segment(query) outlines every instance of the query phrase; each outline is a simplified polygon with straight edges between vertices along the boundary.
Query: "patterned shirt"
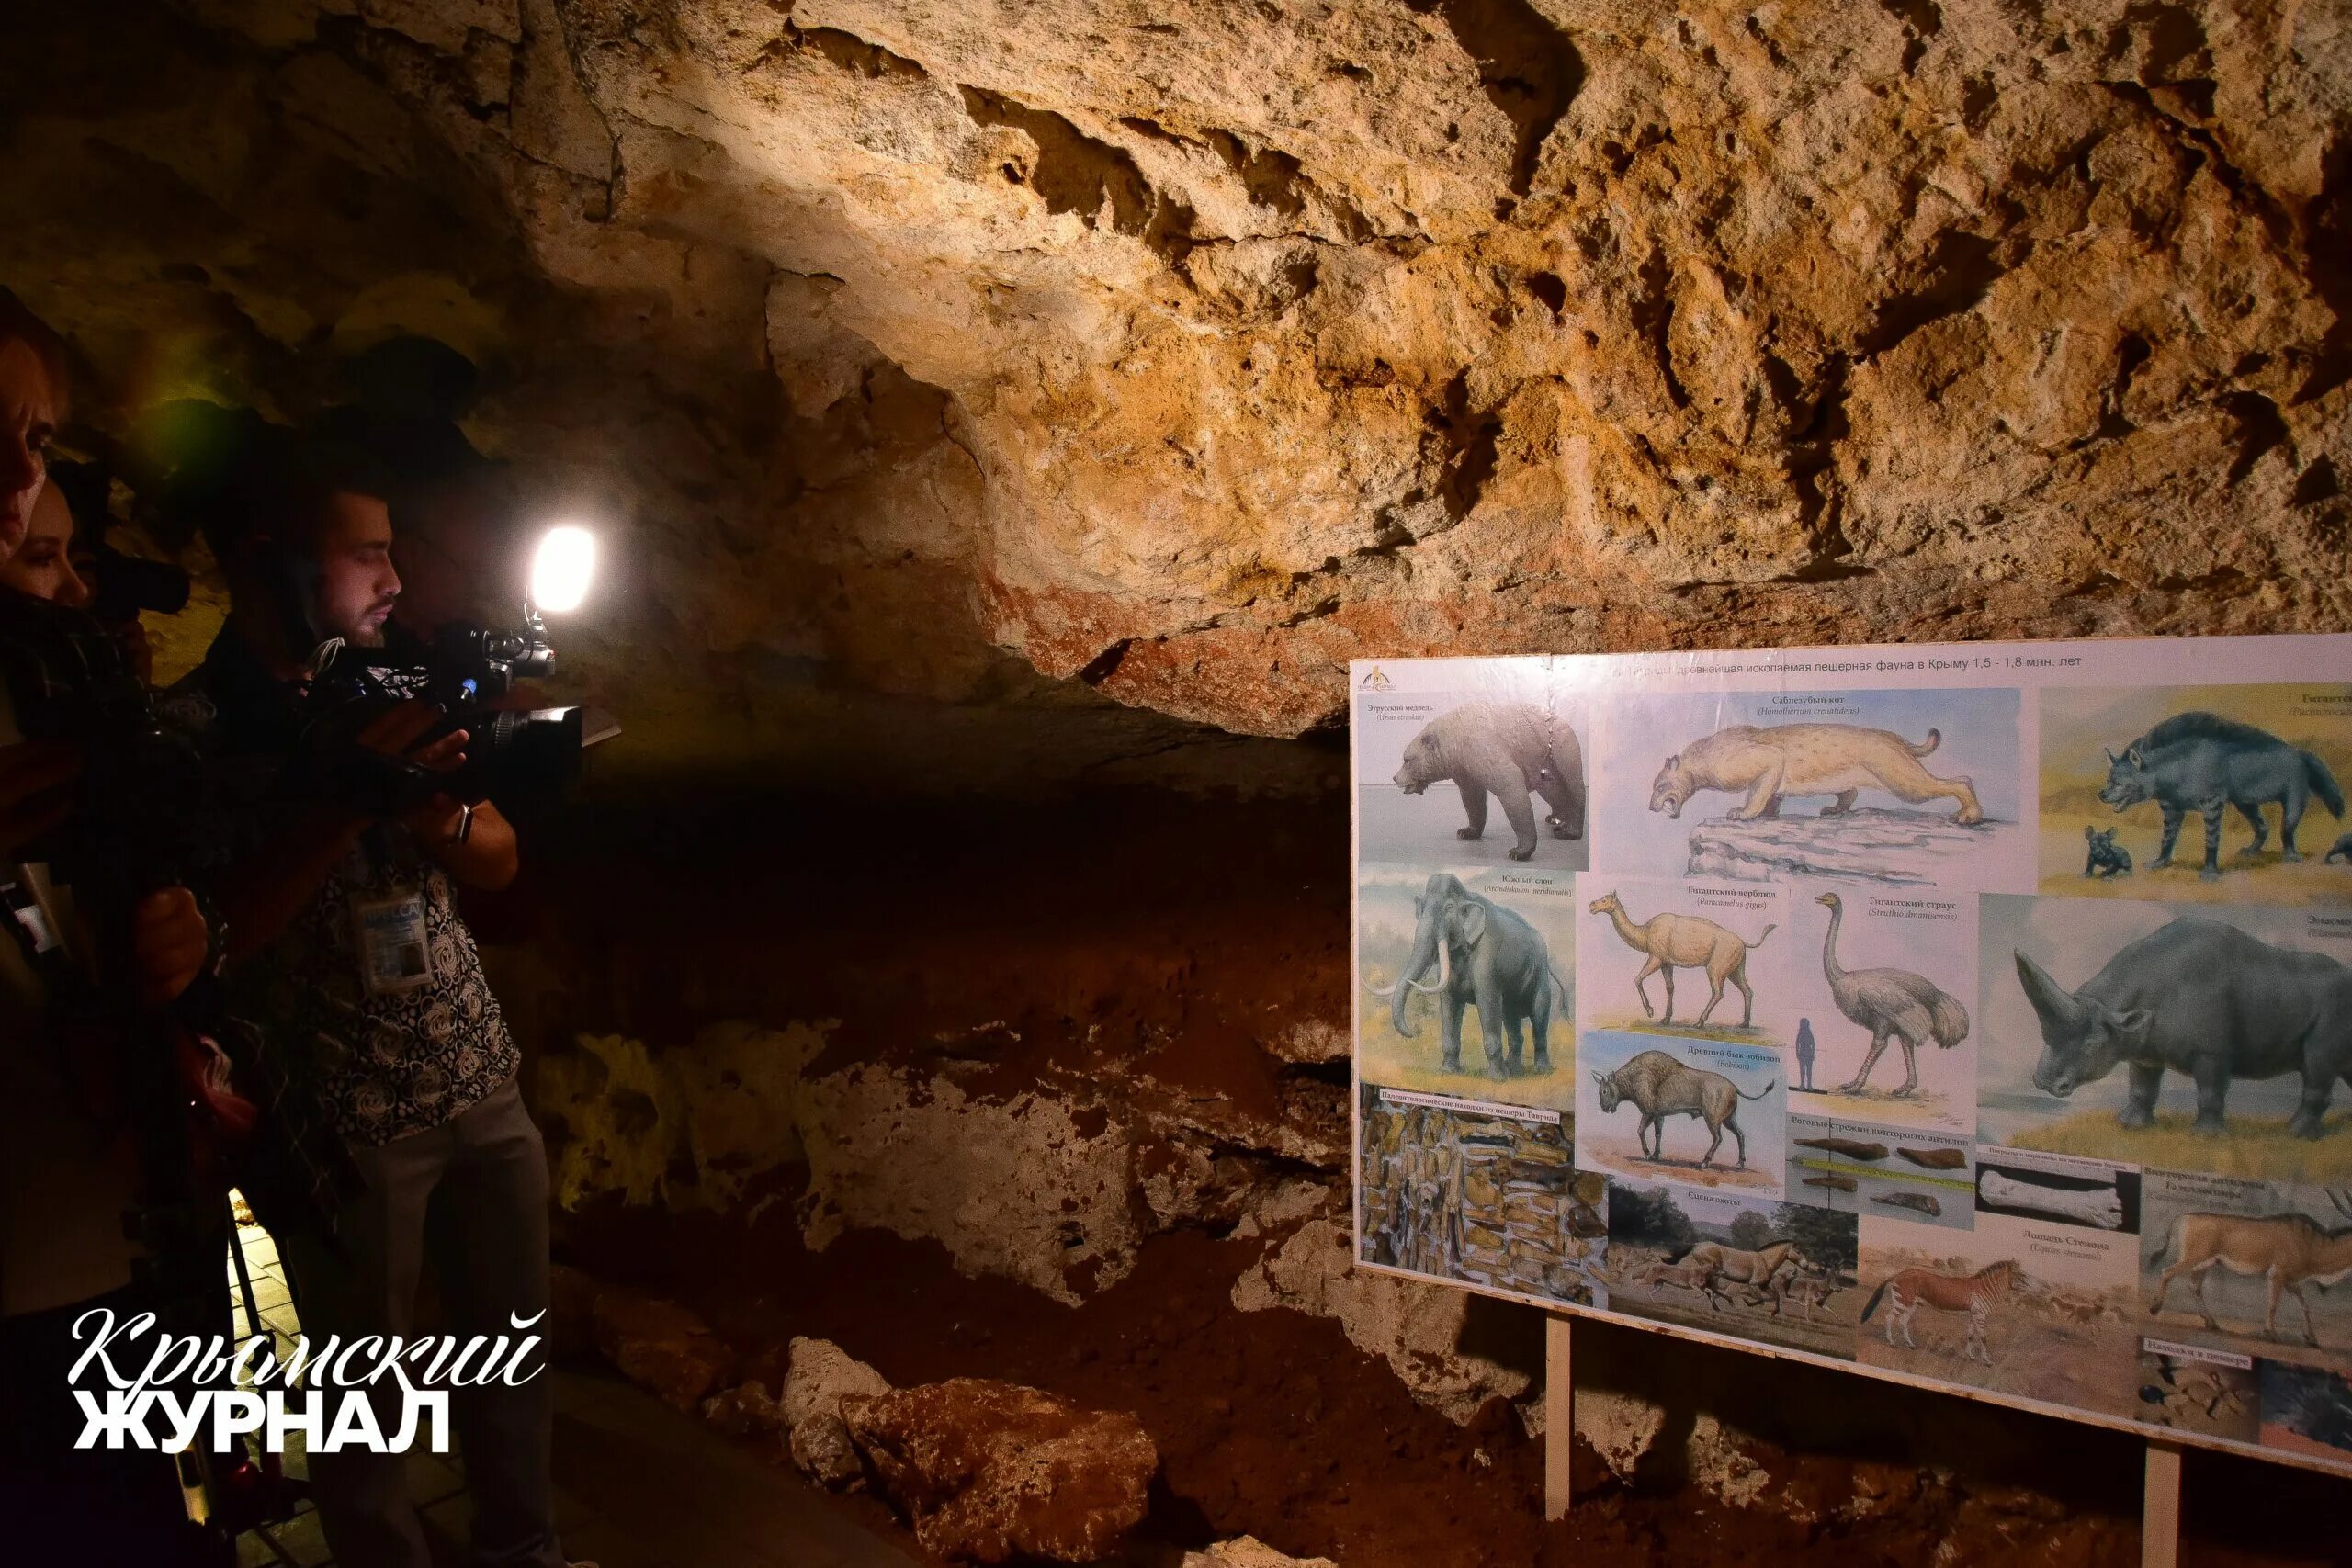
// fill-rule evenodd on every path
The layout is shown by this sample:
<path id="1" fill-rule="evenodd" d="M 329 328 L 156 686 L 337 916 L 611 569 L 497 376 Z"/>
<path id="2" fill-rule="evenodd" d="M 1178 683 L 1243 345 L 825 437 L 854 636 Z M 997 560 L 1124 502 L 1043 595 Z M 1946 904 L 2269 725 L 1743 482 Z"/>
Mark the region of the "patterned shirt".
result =
<path id="1" fill-rule="evenodd" d="M 403 826 L 381 823 L 368 829 L 307 904 L 267 946 L 230 969 L 230 992 L 238 1010 L 264 1031 L 279 1055 L 295 1062 L 337 1132 L 356 1145 L 375 1146 L 443 1124 L 500 1088 L 515 1071 L 520 1056 L 485 977 L 474 940 L 454 906 L 450 880 Z M 158 703 L 162 718 L 223 759 L 222 774 L 233 777 L 241 750 L 256 762 L 222 810 L 233 856 L 276 828 L 290 802 L 274 789 L 286 751 L 255 744 L 283 715 L 252 711 L 288 701 L 282 689 L 256 680 L 252 659 L 229 629 L 201 665 Z"/>

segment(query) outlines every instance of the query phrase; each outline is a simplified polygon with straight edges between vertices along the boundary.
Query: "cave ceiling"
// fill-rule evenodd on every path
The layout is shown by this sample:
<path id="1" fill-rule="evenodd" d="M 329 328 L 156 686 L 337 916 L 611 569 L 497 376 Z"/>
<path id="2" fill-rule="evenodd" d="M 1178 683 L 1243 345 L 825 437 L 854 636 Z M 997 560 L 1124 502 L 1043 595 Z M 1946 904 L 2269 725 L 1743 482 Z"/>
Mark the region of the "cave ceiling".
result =
<path id="1" fill-rule="evenodd" d="M 991 747 L 990 715 L 1044 715 L 1062 761 L 1114 766 L 1196 726 L 1289 738 L 1334 721 L 1350 657 L 2041 634 L 2341 628 L 2352 406 L 2352 9 L 2341 5 L 1792 1 L 1755 6 L 1566 0 L 141 0 L 107 26 L 57 11 L 13 27 L 0 273 L 69 331 L 104 390 L 86 417 L 128 427 L 148 403 L 193 391 L 293 415 L 331 399 L 333 353 L 400 330 L 437 334 L 485 366 L 469 428 L 554 505 L 610 520 L 618 591 L 575 635 L 579 666 L 670 755 L 833 748 L 853 767 L 866 727 L 918 712 L 939 746 Z"/>

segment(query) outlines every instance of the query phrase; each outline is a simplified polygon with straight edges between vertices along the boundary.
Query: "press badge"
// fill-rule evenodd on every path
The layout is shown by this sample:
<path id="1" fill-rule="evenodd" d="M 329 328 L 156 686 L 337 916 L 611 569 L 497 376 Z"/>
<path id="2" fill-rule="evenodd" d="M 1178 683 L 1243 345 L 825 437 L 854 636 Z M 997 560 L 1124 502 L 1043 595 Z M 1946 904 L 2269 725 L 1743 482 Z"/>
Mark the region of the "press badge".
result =
<path id="1" fill-rule="evenodd" d="M 367 994 L 373 996 L 404 993 L 428 986 L 433 978 L 424 898 L 421 893 L 409 893 L 388 899 L 358 904 L 355 909 L 362 982 Z"/>

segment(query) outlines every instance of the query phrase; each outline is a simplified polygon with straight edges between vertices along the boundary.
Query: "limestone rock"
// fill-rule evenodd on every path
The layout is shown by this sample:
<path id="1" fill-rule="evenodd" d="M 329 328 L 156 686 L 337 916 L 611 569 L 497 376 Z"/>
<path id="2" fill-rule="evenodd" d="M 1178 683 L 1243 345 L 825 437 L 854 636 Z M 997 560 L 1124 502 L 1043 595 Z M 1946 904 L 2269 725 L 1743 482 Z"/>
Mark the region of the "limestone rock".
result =
<path id="1" fill-rule="evenodd" d="M 793 1340 L 777 1412 L 787 1432 L 790 1456 L 798 1468 L 830 1486 L 845 1486 L 862 1477 L 864 1468 L 841 1412 L 845 1399 L 888 1393 L 891 1385 L 873 1368 L 854 1359 L 830 1341 L 799 1336 Z"/>
<path id="2" fill-rule="evenodd" d="M 1295 1558 L 1280 1552 L 1251 1537 L 1246 1535 L 1215 1544 L 1204 1550 L 1186 1553 L 1180 1568 L 1339 1568 L 1331 1558 Z"/>
<path id="3" fill-rule="evenodd" d="M 1353 1271 L 1347 1229 L 1329 1219 L 1309 1220 L 1278 1247 L 1272 1248 L 1237 1280 L 1230 1299 L 1243 1312 L 1282 1307 L 1338 1319 L 1351 1342 L 1371 1354 L 1384 1358 L 1416 1397 L 1458 1423 L 1467 1423 L 1490 1398 L 1517 1399 L 1532 1381 L 1527 1373 L 1457 1348 L 1470 1300 L 1462 1291 Z"/>
<path id="4" fill-rule="evenodd" d="M 718 1429 L 735 1437 L 758 1438 L 781 1434 L 786 1420 L 782 1407 L 758 1381 L 726 1389 L 703 1400 L 699 1410 L 704 1419 Z"/>
<path id="5" fill-rule="evenodd" d="M 587 497 L 626 541 L 637 591 L 567 632 L 566 658 L 630 724 L 631 753 L 675 767 L 759 761 L 867 778 L 881 747 L 945 786 L 1212 752 L 1105 711 L 1106 699 L 1251 734 L 1296 735 L 1340 712 L 1349 656 L 2041 634 L 2329 628 L 2352 609 L 2352 394 L 2341 371 L 2352 32 L 2308 7 L 2275 16 L 2213 0 L 1869 6 L 1827 0 L 1400 5 L 1392 0 L 1169 1 L 1143 23 L 1092 0 L 1013 9 L 842 0 L 650 6 L 624 0 L 135 0 L 123 26 L 37 15 L 6 68 L 17 186 L 0 197 L 0 270 L 119 383 L 198 384 L 277 409 L 311 399 L 298 354 L 407 323 L 465 338 L 498 373 L 477 425 L 553 500 Z M 154 328 L 203 343 L 203 370 L 140 374 Z M 952 723 L 910 726 L 841 691 L 925 701 Z"/>
<path id="6" fill-rule="evenodd" d="M 1128 1203 L 1133 1161 L 1133 1142 L 1124 1125 L 1094 1116 L 1100 1130 L 1085 1131 L 1073 1105 L 1030 1091 L 999 1101 L 972 1098 L 952 1082 L 863 1064 L 808 1082 L 794 1110 L 811 1168 L 801 1227 L 808 1245 L 820 1251 L 847 1228 L 863 1225 L 940 1240 L 963 1271 L 1010 1277 L 1070 1305 L 1126 1276 L 1140 1233 Z"/>
<path id="7" fill-rule="evenodd" d="M 594 1321 L 597 1348 L 616 1370 L 682 1411 L 693 1412 L 706 1395 L 724 1382 L 738 1361 L 733 1349 L 694 1313 L 681 1304 L 609 1287 L 596 1297 Z"/>
<path id="8" fill-rule="evenodd" d="M 1297 1065 L 1318 1065 L 1346 1060 L 1352 1047 L 1352 1034 L 1346 1022 L 1313 1018 L 1297 1020 L 1264 1042 L 1265 1051 L 1278 1060 Z"/>
<path id="9" fill-rule="evenodd" d="M 543 1115 L 562 1127 L 552 1169 L 557 1202 L 570 1210 L 602 1193 L 618 1193 L 628 1204 L 726 1211 L 739 1204 L 752 1182 L 800 1156 L 790 1117 L 801 1070 L 823 1047 L 826 1027 L 798 1022 L 778 1031 L 730 1021 L 707 1026 L 683 1047 L 656 1051 L 644 1042 L 619 1035 L 579 1035 L 571 1051 L 551 1053 L 539 1059 L 537 1102 Z"/>
<path id="10" fill-rule="evenodd" d="M 957 1379 L 880 1394 L 850 1396 L 841 1406 L 851 1435 L 872 1465 L 883 1490 L 909 1513 L 924 1550 L 959 1560 L 998 1563 L 1018 1555 L 1076 1563 L 1092 1562 L 1107 1555 L 1147 1511 L 1148 1485 L 1158 1467 L 1157 1450 L 1138 1421 L 1130 1415 L 1091 1411 L 1042 1391 L 987 1380 Z"/>

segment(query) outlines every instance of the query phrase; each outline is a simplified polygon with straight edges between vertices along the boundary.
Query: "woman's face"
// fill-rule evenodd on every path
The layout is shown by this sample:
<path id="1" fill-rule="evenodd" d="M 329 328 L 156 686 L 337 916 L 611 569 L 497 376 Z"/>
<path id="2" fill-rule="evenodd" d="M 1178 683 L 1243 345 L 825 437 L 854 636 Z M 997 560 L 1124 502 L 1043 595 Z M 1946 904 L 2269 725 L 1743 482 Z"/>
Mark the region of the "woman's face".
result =
<path id="1" fill-rule="evenodd" d="M 58 389 L 52 386 L 40 355 L 24 341 L 0 342 L 0 554 L 13 553 L 23 541 L 35 504 L 45 486 L 47 452 L 58 420 Z"/>
<path id="2" fill-rule="evenodd" d="M 0 584 L 33 597 L 79 607 L 89 603 L 92 592 L 71 561 L 73 520 L 62 492 L 51 484 L 42 488 L 18 546 L 0 566 Z"/>

